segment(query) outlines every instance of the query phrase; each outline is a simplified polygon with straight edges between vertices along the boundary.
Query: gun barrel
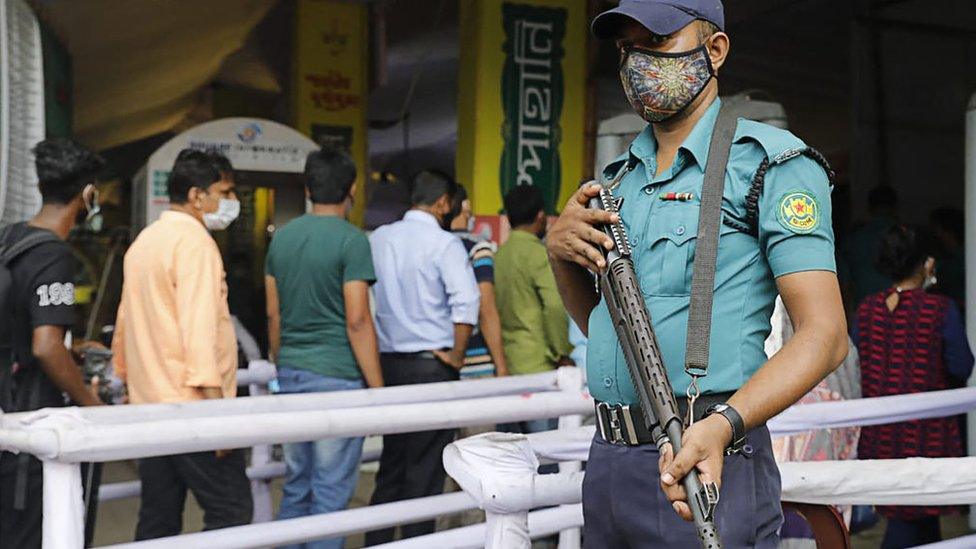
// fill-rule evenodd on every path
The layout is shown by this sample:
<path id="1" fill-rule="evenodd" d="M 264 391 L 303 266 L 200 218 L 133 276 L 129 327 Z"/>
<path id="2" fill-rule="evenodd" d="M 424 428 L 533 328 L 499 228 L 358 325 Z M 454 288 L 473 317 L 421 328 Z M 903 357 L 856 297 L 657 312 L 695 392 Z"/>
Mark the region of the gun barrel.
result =
<path id="1" fill-rule="evenodd" d="M 605 299 L 649 430 L 653 433 L 663 433 L 671 444 L 675 455 L 680 451 L 683 425 L 651 321 L 630 256 L 629 244 L 624 226 L 620 222 L 603 228 L 604 232 L 614 240 L 616 246 L 608 253 L 604 251 L 608 266 L 600 275 L 600 287 Z M 705 489 L 695 469 L 682 479 L 703 549 L 721 549 L 722 545 L 709 509 Z M 599 195 L 590 201 L 590 208 L 619 212 L 620 204 L 605 187 Z M 665 441 L 656 437 L 660 446 Z"/>

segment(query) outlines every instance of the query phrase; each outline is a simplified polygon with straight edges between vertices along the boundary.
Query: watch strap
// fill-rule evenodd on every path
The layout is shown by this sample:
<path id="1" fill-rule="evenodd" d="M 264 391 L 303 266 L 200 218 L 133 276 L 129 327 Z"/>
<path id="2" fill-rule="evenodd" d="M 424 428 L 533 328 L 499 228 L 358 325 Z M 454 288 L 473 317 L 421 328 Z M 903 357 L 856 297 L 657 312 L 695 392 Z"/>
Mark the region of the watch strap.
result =
<path id="1" fill-rule="evenodd" d="M 732 439 L 729 445 L 726 449 L 726 455 L 739 454 L 746 442 L 746 434 L 744 421 L 740 414 L 732 406 L 725 404 L 711 406 L 705 416 L 715 413 L 721 415 L 730 423 L 732 430 Z"/>

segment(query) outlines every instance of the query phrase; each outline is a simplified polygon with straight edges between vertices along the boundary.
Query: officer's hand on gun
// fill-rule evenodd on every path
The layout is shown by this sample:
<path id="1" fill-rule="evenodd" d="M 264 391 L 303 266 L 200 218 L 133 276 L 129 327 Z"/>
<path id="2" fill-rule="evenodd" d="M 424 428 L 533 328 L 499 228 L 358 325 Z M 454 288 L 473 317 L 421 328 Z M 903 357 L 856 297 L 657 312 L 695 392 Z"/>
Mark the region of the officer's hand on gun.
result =
<path id="1" fill-rule="evenodd" d="M 687 502 L 687 494 L 680 481 L 692 467 L 697 467 L 702 484 L 714 482 L 720 489 L 725 450 L 731 443 L 733 434 L 729 422 L 716 413 L 696 422 L 685 430 L 682 440 L 682 447 L 676 459 L 672 454 L 672 447 L 667 443 L 662 450 L 658 468 L 661 473 L 661 486 L 678 515 L 686 521 L 692 521 L 693 517 Z"/>
<path id="2" fill-rule="evenodd" d="M 608 250 L 613 248 L 613 242 L 606 234 L 594 227 L 619 221 L 619 216 L 605 211 L 591 209 L 587 207 L 591 199 L 599 195 L 601 186 L 593 182 L 582 186 L 572 197 L 557 220 L 553 224 L 547 233 L 546 241 L 549 254 L 554 259 L 576 263 L 597 273 L 606 267 L 606 262 L 598 247 L 602 246 Z"/>

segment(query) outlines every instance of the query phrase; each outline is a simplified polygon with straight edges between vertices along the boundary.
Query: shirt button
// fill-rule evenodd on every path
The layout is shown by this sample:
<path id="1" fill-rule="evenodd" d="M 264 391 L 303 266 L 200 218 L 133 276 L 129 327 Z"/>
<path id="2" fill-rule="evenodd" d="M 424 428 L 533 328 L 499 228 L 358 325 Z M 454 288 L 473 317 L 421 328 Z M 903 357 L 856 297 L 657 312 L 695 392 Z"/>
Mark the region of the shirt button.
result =
<path id="1" fill-rule="evenodd" d="M 655 193 L 654 187 L 650 186 L 646 186 L 643 190 L 646 195 L 651 195 Z"/>
<path id="2" fill-rule="evenodd" d="M 605 377 L 603 381 L 604 385 L 606 388 L 610 388 L 613 384 L 613 380 L 609 377 Z"/>
<path id="3" fill-rule="evenodd" d="M 683 235 L 685 232 L 685 227 L 683 226 L 678 226 L 675 230 L 675 234 L 677 234 L 679 236 Z"/>
<path id="4" fill-rule="evenodd" d="M 639 244 L 639 237 L 635 236 L 632 239 L 632 246 L 636 246 L 635 247 Z"/>

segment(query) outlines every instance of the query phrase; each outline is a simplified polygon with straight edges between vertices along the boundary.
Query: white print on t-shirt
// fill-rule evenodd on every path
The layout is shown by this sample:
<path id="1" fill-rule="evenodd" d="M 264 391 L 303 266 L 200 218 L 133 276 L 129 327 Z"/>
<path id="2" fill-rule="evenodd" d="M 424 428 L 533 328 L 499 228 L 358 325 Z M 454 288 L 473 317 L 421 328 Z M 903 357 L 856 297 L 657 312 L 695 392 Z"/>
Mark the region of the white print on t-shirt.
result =
<path id="1" fill-rule="evenodd" d="M 64 305 L 73 305 L 75 301 L 74 283 L 53 283 L 49 285 L 45 284 L 38 287 L 36 293 L 39 299 L 38 305 L 42 307 Z"/>

